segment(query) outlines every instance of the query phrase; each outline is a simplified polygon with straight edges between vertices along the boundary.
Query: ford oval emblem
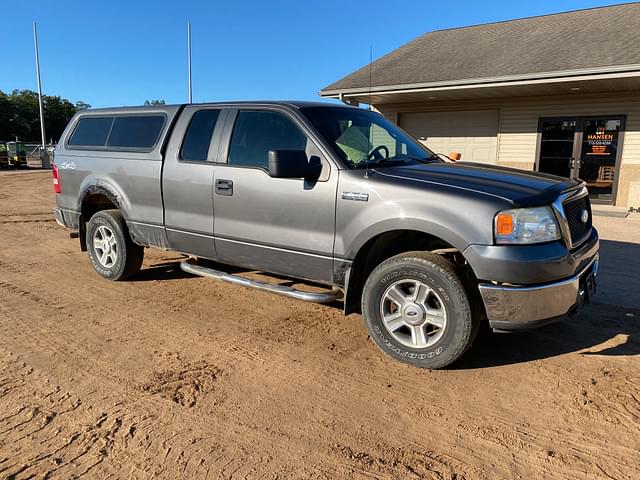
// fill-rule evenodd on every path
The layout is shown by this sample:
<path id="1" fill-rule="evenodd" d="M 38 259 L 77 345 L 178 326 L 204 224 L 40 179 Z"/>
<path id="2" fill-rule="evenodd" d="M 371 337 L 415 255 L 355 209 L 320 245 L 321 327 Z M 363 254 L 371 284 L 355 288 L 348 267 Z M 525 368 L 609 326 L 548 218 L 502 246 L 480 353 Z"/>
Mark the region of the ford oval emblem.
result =
<path id="1" fill-rule="evenodd" d="M 582 211 L 581 216 L 581 221 L 586 224 L 589 218 L 589 214 L 587 210 L 586 209 Z"/>

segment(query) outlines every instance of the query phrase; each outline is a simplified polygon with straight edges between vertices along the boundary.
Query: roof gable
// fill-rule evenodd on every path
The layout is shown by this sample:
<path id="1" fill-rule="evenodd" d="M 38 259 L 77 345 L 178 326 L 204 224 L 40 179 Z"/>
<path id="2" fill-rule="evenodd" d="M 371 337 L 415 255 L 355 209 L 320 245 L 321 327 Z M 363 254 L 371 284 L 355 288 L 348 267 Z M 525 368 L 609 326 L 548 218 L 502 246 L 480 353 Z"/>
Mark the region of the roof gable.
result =
<path id="1" fill-rule="evenodd" d="M 375 61 L 372 66 L 372 86 L 379 87 L 514 76 L 591 69 L 613 66 L 640 65 L 640 3 L 632 3 L 467 27 L 429 32 Z M 369 87 L 369 65 L 324 88 L 323 92 Z"/>

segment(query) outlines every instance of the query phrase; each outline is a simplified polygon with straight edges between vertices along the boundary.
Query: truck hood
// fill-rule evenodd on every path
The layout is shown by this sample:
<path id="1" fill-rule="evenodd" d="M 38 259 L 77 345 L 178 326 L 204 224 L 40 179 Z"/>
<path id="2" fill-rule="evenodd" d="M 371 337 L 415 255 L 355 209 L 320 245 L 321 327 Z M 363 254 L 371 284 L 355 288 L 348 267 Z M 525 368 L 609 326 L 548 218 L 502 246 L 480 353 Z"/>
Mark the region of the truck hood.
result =
<path id="1" fill-rule="evenodd" d="M 501 198 L 512 203 L 516 206 L 532 206 L 548 204 L 554 201 L 561 192 L 574 188 L 582 182 L 546 174 L 533 172 L 528 172 L 516 169 L 469 162 L 451 163 L 416 164 L 392 166 L 376 169 L 379 174 L 404 182 L 421 182 L 435 184 L 447 187 L 456 188 Z"/>

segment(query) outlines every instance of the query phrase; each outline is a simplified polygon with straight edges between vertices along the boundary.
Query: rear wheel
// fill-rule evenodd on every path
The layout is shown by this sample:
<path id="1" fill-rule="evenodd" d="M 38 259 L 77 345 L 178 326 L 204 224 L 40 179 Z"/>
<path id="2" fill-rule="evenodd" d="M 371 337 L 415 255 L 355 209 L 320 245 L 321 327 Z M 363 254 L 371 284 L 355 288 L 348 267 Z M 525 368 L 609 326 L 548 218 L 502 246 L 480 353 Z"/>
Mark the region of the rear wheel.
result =
<path id="1" fill-rule="evenodd" d="M 362 308 L 365 324 L 372 338 L 381 350 L 395 359 L 423 368 L 442 368 L 459 359 L 472 343 L 477 332 L 478 320 L 472 313 L 466 290 L 450 263 L 439 255 L 426 252 L 407 252 L 388 259 L 375 268 L 367 280 L 363 291 Z"/>
<path id="2" fill-rule="evenodd" d="M 86 241 L 89 258 L 95 270 L 106 279 L 117 281 L 126 279 L 138 272 L 142 264 L 144 253 L 144 248 L 134 243 L 131 239 L 125 222 L 119 210 L 102 210 L 93 215 L 89 221 L 86 230 Z"/>

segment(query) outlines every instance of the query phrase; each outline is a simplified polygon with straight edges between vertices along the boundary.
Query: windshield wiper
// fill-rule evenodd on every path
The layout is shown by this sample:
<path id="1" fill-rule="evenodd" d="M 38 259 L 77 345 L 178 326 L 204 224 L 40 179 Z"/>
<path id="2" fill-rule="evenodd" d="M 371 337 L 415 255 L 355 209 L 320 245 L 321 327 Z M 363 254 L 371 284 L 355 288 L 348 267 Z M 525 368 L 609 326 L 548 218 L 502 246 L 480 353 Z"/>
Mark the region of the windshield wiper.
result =
<path id="1" fill-rule="evenodd" d="M 380 165 L 388 162 L 392 162 L 396 161 L 400 162 L 411 161 L 415 161 L 421 163 L 434 163 L 438 157 L 433 156 L 426 158 L 422 158 L 409 155 L 401 155 L 388 158 L 384 158 L 374 163 L 374 165 Z"/>
<path id="2" fill-rule="evenodd" d="M 441 153 L 432 153 L 429 159 L 444 161 L 442 157 L 444 157 L 449 161 L 453 162 L 454 160 L 451 159 L 448 155 Z"/>

